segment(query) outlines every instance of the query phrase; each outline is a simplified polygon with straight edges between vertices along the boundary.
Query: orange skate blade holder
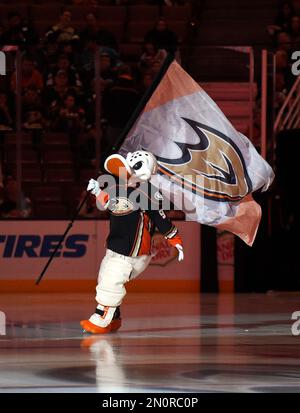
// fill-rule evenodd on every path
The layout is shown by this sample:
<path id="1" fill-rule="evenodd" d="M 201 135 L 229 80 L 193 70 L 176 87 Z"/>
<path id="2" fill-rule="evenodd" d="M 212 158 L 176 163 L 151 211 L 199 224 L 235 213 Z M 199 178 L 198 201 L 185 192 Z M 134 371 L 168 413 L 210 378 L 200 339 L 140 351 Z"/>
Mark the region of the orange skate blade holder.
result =
<path id="1" fill-rule="evenodd" d="M 85 332 L 93 334 L 108 334 L 118 330 L 121 326 L 121 319 L 115 319 L 106 327 L 100 327 L 92 323 L 88 320 L 81 320 L 80 324 L 84 331 Z"/>
<path id="2" fill-rule="evenodd" d="M 104 167 L 106 171 L 117 177 L 122 178 L 127 181 L 131 176 L 132 175 L 131 170 L 125 158 L 118 154 L 114 154 L 112 155 L 111 155 L 105 160 Z"/>

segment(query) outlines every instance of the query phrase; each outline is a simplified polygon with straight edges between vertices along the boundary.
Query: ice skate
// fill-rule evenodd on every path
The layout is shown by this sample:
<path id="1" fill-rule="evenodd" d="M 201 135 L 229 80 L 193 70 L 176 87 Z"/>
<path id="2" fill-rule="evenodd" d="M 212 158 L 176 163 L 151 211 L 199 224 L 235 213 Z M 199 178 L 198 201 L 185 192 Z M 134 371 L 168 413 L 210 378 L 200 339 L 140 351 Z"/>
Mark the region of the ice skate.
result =
<path id="1" fill-rule="evenodd" d="M 89 320 L 82 320 L 80 323 L 84 333 L 99 334 L 106 334 L 111 333 L 118 330 L 121 326 L 121 322 L 120 309 L 119 307 L 113 308 L 115 307 L 107 307 L 98 305 L 94 314 L 90 318 Z"/>

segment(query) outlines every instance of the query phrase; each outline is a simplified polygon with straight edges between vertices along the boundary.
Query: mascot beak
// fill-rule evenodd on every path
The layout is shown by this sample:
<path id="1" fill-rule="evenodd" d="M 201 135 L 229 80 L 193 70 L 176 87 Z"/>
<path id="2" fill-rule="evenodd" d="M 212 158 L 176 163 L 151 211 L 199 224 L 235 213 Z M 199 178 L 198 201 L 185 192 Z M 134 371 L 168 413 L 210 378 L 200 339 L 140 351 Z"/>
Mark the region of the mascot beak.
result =
<path id="1" fill-rule="evenodd" d="M 104 166 L 105 170 L 111 174 L 125 180 L 127 180 L 132 176 L 132 172 L 130 167 L 125 158 L 118 154 L 113 154 L 108 157 L 105 161 Z"/>

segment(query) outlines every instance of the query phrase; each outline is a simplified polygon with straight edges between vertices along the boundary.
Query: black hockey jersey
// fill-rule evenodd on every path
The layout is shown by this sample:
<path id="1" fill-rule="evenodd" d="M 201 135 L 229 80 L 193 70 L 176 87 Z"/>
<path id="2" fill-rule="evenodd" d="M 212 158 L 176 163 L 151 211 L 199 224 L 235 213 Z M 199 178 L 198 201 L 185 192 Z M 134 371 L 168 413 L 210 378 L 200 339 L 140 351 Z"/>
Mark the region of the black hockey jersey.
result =
<path id="1" fill-rule="evenodd" d="M 110 213 L 110 232 L 106 242 L 107 248 L 122 255 L 135 257 L 142 255 L 149 255 L 151 252 L 152 237 L 156 228 L 167 238 L 171 239 L 177 235 L 178 231 L 168 218 L 162 208 L 162 204 L 163 198 L 161 193 L 152 185 L 148 182 L 144 183 L 139 183 L 135 186 L 130 186 L 125 183 L 118 183 L 107 188 L 101 192 L 97 199 Z"/>

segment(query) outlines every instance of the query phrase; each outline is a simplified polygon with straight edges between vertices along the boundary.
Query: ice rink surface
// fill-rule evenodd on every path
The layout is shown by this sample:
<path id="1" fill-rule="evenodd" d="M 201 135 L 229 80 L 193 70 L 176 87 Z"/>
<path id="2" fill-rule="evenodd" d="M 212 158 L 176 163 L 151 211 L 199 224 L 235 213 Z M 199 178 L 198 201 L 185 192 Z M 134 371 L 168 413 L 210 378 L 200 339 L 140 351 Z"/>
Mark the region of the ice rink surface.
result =
<path id="1" fill-rule="evenodd" d="M 300 336 L 292 335 L 292 313 L 300 310 L 300 293 L 242 294 L 238 295 L 224 294 L 217 295 L 201 294 L 128 294 L 122 308 L 123 325 L 117 333 L 105 336 L 91 336 L 82 334 L 79 321 L 88 317 L 93 311 L 95 306 L 92 294 L 0 294 L 0 310 L 6 314 L 6 335 L 0 335 L 0 392 L 154 392 L 300 392 Z"/>

